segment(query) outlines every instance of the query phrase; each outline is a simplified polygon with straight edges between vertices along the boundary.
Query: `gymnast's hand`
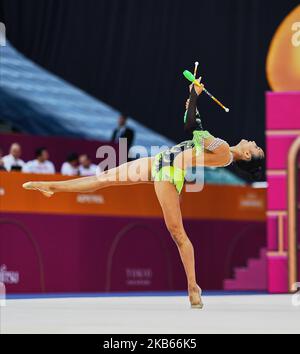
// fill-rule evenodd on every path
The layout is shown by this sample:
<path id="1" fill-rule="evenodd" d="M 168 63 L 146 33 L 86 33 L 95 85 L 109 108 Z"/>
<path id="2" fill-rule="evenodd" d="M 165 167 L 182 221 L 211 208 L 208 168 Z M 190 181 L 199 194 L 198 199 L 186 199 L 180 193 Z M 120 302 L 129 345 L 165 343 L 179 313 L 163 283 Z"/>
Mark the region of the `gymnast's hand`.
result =
<path id="1" fill-rule="evenodd" d="M 202 93 L 204 89 L 204 85 L 202 83 L 201 86 L 202 87 L 197 86 L 193 84 L 191 85 L 190 86 L 190 93 L 192 90 L 194 86 L 194 88 L 198 96 L 202 94 L 200 93 Z M 201 77 L 197 80 L 200 84 L 201 82 L 202 77 L 201 79 Z"/>
<path id="2" fill-rule="evenodd" d="M 190 100 L 189 98 L 186 102 L 185 109 L 186 107 L 186 111 L 187 111 L 189 107 Z"/>

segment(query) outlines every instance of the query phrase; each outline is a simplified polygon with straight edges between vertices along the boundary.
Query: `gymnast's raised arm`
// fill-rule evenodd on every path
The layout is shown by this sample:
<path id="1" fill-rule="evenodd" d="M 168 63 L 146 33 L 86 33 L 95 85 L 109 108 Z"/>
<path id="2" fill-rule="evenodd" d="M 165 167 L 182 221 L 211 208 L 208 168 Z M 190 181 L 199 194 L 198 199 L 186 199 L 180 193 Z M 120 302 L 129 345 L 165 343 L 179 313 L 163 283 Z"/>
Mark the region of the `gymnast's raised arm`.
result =
<path id="1" fill-rule="evenodd" d="M 195 130 L 202 131 L 203 129 L 200 117 L 200 115 L 197 109 L 197 100 L 199 95 L 203 92 L 204 86 L 200 87 L 192 85 L 191 87 L 191 91 L 189 101 L 188 99 L 186 107 L 187 109 L 185 127 L 184 126 L 185 131 L 189 132 L 192 134 Z"/>
<path id="2" fill-rule="evenodd" d="M 208 166 L 222 166 L 226 165 L 231 162 L 232 157 L 230 151 L 229 146 L 224 140 L 216 138 L 203 129 L 201 120 L 200 115 L 197 109 L 197 100 L 199 96 L 203 92 L 204 86 L 199 87 L 195 85 L 191 85 L 191 92 L 189 100 L 187 102 L 187 112 L 185 126 L 185 130 L 193 135 L 193 140 L 195 144 L 196 148 L 201 149 L 201 145 L 205 150 L 205 161 Z"/>

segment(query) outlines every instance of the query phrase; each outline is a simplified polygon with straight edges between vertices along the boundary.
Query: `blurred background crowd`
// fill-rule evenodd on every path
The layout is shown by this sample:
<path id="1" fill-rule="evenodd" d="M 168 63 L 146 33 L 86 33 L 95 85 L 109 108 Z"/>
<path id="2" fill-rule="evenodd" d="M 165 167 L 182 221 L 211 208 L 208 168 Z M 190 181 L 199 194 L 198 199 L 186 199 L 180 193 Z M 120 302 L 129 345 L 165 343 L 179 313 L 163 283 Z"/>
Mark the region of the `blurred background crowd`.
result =
<path id="1" fill-rule="evenodd" d="M 29 173 L 34 174 L 46 174 L 50 175 L 59 173 L 65 176 L 92 176 L 101 171 L 99 166 L 93 163 L 93 159 L 86 153 L 69 152 L 66 156 L 65 162 L 61 166 L 59 170 L 56 170 L 55 164 L 51 162 L 51 158 L 48 150 L 45 146 L 37 148 L 34 155 L 31 160 L 25 162 L 22 158 L 22 145 L 18 142 L 12 143 L 8 151 L 5 151 L 0 145 L 0 171 Z M 133 146 L 135 131 L 127 126 L 127 121 L 128 119 L 124 114 L 119 117 L 118 125 L 113 132 L 110 143 L 118 144 L 119 139 L 126 139 L 128 151 Z"/>

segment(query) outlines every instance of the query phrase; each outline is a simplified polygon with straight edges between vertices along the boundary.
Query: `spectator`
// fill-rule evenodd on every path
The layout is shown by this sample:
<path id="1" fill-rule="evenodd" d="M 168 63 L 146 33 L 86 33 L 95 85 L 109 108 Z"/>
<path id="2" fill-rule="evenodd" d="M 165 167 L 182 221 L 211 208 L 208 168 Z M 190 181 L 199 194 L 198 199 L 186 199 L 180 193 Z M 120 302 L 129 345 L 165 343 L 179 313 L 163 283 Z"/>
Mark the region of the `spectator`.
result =
<path id="1" fill-rule="evenodd" d="M 11 171 L 21 171 L 25 164 L 25 163 L 21 158 L 22 154 L 22 150 L 20 144 L 16 143 L 15 143 L 11 145 L 10 150 L 10 154 L 4 157 L 3 156 L 3 161 L 5 169 L 10 172 Z"/>
<path id="2" fill-rule="evenodd" d="M 67 176 L 77 176 L 79 175 L 78 160 L 78 154 L 76 153 L 72 153 L 67 157 L 67 161 L 64 163 L 63 164 L 61 170 L 61 174 Z"/>
<path id="3" fill-rule="evenodd" d="M 36 159 L 32 161 L 30 161 L 24 166 L 22 171 L 25 173 L 42 174 L 55 174 L 55 168 L 53 163 L 49 161 L 49 154 L 47 149 L 43 147 L 36 150 Z"/>
<path id="4" fill-rule="evenodd" d="M 93 164 L 89 156 L 85 154 L 84 154 L 79 157 L 79 164 L 80 162 L 79 170 L 79 174 L 82 176 L 91 176 L 96 175 L 97 169 L 97 165 Z"/>
<path id="5" fill-rule="evenodd" d="M 5 166 L 4 168 L 4 163 L 2 157 L 3 159 L 3 151 L 1 147 L 0 149 L 0 171 L 6 171 Z"/>
<path id="6" fill-rule="evenodd" d="M 122 138 L 126 138 L 127 140 L 127 144 L 128 152 L 131 147 L 132 147 L 135 134 L 133 130 L 128 127 L 127 124 L 128 119 L 125 115 L 121 115 L 119 119 L 118 126 L 113 133 L 111 141 L 115 143 L 119 143 L 119 139 Z"/>

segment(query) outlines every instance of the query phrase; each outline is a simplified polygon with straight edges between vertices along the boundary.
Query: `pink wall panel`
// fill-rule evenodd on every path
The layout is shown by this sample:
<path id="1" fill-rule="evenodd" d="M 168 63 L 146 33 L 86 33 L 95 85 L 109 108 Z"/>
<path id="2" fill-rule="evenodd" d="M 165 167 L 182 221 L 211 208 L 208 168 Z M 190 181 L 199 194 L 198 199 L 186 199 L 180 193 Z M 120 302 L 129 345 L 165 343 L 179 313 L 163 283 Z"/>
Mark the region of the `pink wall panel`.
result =
<path id="1" fill-rule="evenodd" d="M 296 92 L 278 93 L 268 92 L 266 96 L 266 104 L 267 142 L 267 167 L 269 171 L 268 176 L 268 211 L 281 211 L 288 212 L 288 194 L 287 175 L 276 175 L 278 171 L 286 171 L 288 168 L 288 155 L 291 147 L 294 142 L 300 135 L 300 92 Z M 274 293 L 285 293 L 289 291 L 289 279 L 288 256 L 287 252 L 288 248 L 288 236 L 289 232 L 288 225 L 288 216 L 284 216 L 283 235 L 283 240 L 279 238 L 281 234 L 278 225 L 278 221 L 281 216 L 278 215 L 273 217 L 268 217 L 268 250 L 273 253 L 268 255 L 269 285 L 269 292 Z M 300 263 L 298 260 L 298 268 L 300 273 Z M 297 183 L 300 185 L 300 175 Z"/>
<path id="2" fill-rule="evenodd" d="M 12 293 L 101 292 L 159 291 L 186 290 L 186 280 L 176 245 L 168 233 L 162 218 L 128 218 L 116 217 L 43 215 L 2 213 L 0 217 L 0 270 L 9 276 L 7 287 L 8 293 Z M 266 247 L 266 226 L 264 222 L 205 220 L 186 220 L 186 230 L 194 245 L 196 252 L 196 269 L 201 287 L 207 290 L 223 290 L 224 280 L 232 277 L 235 269 L 246 265 L 249 258 L 259 258 L 259 250 Z M 18 275 L 11 282 L 10 277 L 14 274 Z"/>
<path id="3" fill-rule="evenodd" d="M 300 92 L 292 92 L 288 93 L 267 93 L 267 130 L 283 130 L 300 129 L 300 124 L 299 126 L 300 118 Z"/>
<path id="4" fill-rule="evenodd" d="M 267 225 L 268 235 L 268 247 L 269 251 L 277 251 L 278 249 L 278 219 L 275 215 L 274 217 L 272 216 L 273 217 L 268 217 Z"/>
<path id="5" fill-rule="evenodd" d="M 295 133 L 294 135 L 282 136 L 268 136 L 267 141 L 267 168 L 275 170 L 280 169 L 287 169 L 288 157 L 288 152 L 296 137 Z"/>
<path id="6" fill-rule="evenodd" d="M 286 176 L 269 176 L 268 179 L 269 186 L 268 199 L 268 209 L 269 211 L 274 210 L 286 210 L 287 208 L 287 200 L 286 196 L 287 190 Z"/>
<path id="7" fill-rule="evenodd" d="M 274 293 L 287 293 L 288 291 L 288 261 L 287 257 L 283 256 L 271 256 L 273 257 L 268 257 L 268 265 L 269 273 L 268 271 L 269 279 L 268 283 L 269 292 Z"/>

